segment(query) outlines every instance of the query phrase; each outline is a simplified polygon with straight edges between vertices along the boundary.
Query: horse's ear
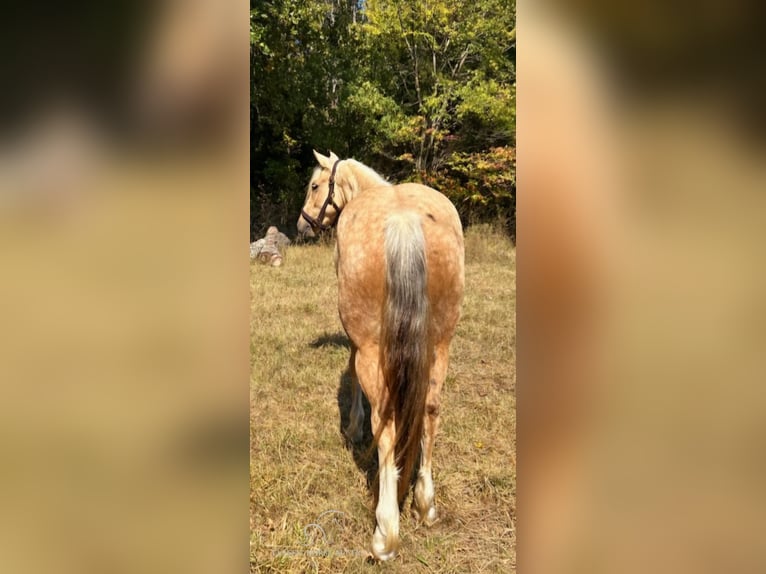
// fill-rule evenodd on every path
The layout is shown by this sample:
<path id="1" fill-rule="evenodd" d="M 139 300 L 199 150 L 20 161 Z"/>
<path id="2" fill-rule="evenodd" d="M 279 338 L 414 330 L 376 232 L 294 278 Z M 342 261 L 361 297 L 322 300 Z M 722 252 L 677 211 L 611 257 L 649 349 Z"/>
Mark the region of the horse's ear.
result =
<path id="1" fill-rule="evenodd" d="M 334 152 L 330 151 L 330 153 L 329 160 L 334 163 L 335 162 L 339 161 L 339 159 L 337 155 Z"/>
<path id="2" fill-rule="evenodd" d="M 315 150 L 312 150 L 319 165 L 327 169 L 331 169 L 332 162 L 331 158 L 324 156 L 320 153 Z"/>

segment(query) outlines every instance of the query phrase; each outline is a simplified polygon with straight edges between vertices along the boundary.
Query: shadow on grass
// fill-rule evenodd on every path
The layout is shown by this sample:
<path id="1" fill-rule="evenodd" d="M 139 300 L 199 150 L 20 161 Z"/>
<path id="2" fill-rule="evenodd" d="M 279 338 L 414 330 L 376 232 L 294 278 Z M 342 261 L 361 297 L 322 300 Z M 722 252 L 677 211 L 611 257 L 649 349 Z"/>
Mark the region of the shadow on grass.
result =
<path id="1" fill-rule="evenodd" d="M 339 413 L 339 430 L 345 442 L 346 447 L 352 454 L 357 468 L 365 474 L 367 487 L 374 496 L 375 482 L 378 466 L 377 449 L 371 448 L 373 438 L 371 429 L 370 406 L 367 399 L 363 394 L 364 417 L 362 439 L 358 442 L 353 442 L 346 437 L 344 430 L 349 424 L 352 399 L 351 375 L 348 366 L 340 376 L 337 397 Z"/>
<path id="2" fill-rule="evenodd" d="M 325 333 L 318 337 L 308 345 L 315 349 L 329 346 L 332 347 L 342 347 L 350 350 L 350 342 L 346 334 L 341 331 L 334 333 Z"/>

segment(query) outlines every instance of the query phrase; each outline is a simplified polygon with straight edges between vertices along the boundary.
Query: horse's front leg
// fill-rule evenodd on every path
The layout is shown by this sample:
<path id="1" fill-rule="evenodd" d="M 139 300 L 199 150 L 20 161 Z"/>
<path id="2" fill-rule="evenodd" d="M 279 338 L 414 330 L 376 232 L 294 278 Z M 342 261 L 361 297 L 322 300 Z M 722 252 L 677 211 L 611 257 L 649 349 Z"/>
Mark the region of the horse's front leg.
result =
<path id="1" fill-rule="evenodd" d="M 352 345 L 348 371 L 350 376 L 352 396 L 350 413 L 349 418 L 349 423 L 345 430 L 346 437 L 352 442 L 357 443 L 361 441 L 363 434 L 364 413 L 362 391 L 357 377 L 355 364 L 356 358 L 356 348 Z"/>

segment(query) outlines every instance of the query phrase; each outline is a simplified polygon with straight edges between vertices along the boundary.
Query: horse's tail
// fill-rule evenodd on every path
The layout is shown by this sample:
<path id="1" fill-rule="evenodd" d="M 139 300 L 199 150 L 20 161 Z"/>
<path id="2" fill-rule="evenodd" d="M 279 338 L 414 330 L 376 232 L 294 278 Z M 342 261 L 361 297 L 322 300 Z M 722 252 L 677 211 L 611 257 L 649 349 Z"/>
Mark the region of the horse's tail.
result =
<path id="1" fill-rule="evenodd" d="M 399 471 L 398 500 L 402 502 L 408 491 L 415 461 L 419 457 L 429 379 L 432 346 L 429 340 L 429 305 L 427 289 L 427 266 L 424 237 L 419 215 L 411 211 L 390 216 L 385 226 L 386 294 L 383 313 L 381 340 L 381 368 L 388 394 L 388 398 L 382 416 L 380 430 L 393 418 L 396 432 L 395 453 L 396 466 Z"/>

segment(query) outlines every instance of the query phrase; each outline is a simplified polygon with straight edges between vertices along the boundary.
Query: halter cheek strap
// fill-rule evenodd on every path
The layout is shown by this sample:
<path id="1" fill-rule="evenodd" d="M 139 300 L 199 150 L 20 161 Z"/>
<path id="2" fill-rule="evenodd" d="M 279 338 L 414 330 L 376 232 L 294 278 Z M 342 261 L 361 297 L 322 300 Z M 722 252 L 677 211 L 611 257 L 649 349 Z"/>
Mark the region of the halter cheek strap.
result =
<path id="1" fill-rule="evenodd" d="M 324 218 L 326 210 L 329 205 L 332 205 L 338 214 L 340 213 L 341 209 L 334 201 L 334 196 L 335 178 L 337 167 L 341 160 L 339 158 L 333 165 L 329 181 L 328 195 L 322 206 L 318 215 L 316 218 L 311 217 L 303 208 L 301 211 L 301 215 L 309 224 L 313 228 L 324 231 L 333 226 L 331 225 L 324 225 L 322 222 Z"/>

